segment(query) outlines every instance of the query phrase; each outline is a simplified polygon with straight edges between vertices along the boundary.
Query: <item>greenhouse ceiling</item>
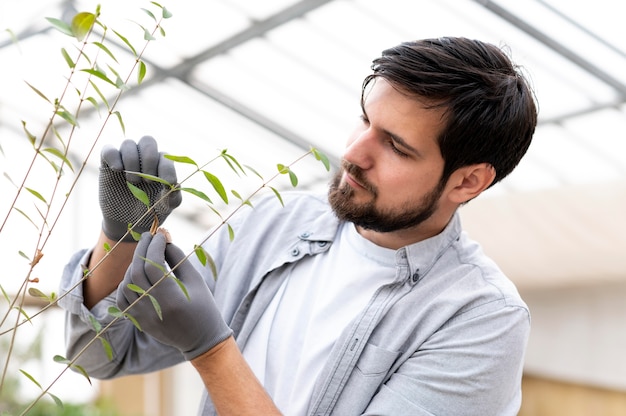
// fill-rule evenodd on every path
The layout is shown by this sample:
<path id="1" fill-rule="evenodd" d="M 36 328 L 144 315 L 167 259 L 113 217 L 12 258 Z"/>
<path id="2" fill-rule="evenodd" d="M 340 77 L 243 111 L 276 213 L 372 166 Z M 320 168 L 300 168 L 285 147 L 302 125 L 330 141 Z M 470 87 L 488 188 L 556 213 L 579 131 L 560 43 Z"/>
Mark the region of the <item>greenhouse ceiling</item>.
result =
<path id="1" fill-rule="evenodd" d="M 161 23 L 165 36 L 157 31 L 140 57 L 147 71 L 140 85 L 134 76 L 116 105 L 122 120 L 111 117 L 100 135 L 107 108 L 86 105 L 69 159 L 81 162 L 92 146 L 93 151 L 85 168 L 85 175 L 96 174 L 99 148 L 106 143 L 119 144 L 123 138 L 137 139 L 146 133 L 156 137 L 162 150 L 205 163 L 225 148 L 243 164 L 251 166 L 265 178 L 276 172 L 276 164 L 290 164 L 313 146 L 326 154 L 334 166 L 341 157 L 345 141 L 359 114 L 358 100 L 362 78 L 368 73 L 371 60 L 385 48 L 405 40 L 446 36 L 462 36 L 484 40 L 506 47 L 532 80 L 540 106 L 539 125 L 528 156 L 511 176 L 488 192 L 486 197 L 623 180 L 626 169 L 626 29 L 613 1 L 542 0 L 490 1 L 468 0 L 263 0 L 216 0 L 200 2 L 186 0 L 160 4 L 173 15 Z M 4 1 L 0 4 L 0 63 L 0 143 L 5 173 L 20 159 L 13 156 L 29 146 L 23 123 L 34 135 L 49 119 L 49 106 L 32 87 L 51 100 L 59 97 L 70 71 L 60 49 L 73 55 L 80 44 L 53 28 L 47 17 L 68 21 L 78 12 L 95 12 L 96 2 L 72 0 L 38 2 Z M 123 75 L 128 73 L 136 59 L 116 30 L 141 53 L 144 29 L 151 31 L 155 24 L 147 9 L 159 20 L 161 9 L 149 1 L 110 0 L 102 2 L 100 19 L 107 28 L 107 53 L 101 48 L 102 59 L 115 57 Z M 324 189 L 329 176 L 319 162 L 307 161 L 292 166 L 301 188 Z M 179 213 L 190 220 L 211 223 L 197 209 L 202 201 L 186 204 Z M 102 93 L 112 105 L 118 91 L 103 89 Z M 289 181 L 280 177 L 275 188 L 289 189 Z M 102 27 L 95 27 L 93 36 L 103 34 Z M 244 190 L 253 191 L 257 185 L 245 185 Z M 229 169 L 225 163 L 214 169 Z"/>

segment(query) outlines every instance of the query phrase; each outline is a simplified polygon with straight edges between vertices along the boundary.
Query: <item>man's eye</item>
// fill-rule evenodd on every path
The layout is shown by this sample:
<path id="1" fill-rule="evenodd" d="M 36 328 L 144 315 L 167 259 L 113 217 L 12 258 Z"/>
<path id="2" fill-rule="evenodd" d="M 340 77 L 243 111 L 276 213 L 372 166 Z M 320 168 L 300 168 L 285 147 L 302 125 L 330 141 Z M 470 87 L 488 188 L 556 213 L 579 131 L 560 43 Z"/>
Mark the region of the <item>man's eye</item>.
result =
<path id="1" fill-rule="evenodd" d="M 392 151 L 402 157 L 407 157 L 408 155 L 397 148 L 392 139 L 388 140 L 388 145 L 391 147 Z"/>

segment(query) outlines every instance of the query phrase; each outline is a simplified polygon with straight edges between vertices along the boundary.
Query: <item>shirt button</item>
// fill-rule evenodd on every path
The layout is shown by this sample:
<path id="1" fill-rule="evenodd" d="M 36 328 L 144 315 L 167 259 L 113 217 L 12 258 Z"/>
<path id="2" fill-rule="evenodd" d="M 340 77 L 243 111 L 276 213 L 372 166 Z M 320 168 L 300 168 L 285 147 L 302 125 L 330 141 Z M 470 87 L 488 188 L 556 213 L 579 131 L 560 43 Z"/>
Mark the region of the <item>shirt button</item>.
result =
<path id="1" fill-rule="evenodd" d="M 319 241 L 318 244 L 319 247 L 324 247 L 329 243 L 326 241 Z"/>
<path id="2" fill-rule="evenodd" d="M 414 271 L 416 272 L 412 275 L 412 279 L 413 283 L 416 283 L 419 279 L 419 275 L 418 271 Z"/>
<path id="3" fill-rule="evenodd" d="M 291 255 L 294 256 L 298 256 L 300 252 L 298 248 L 295 248 L 291 250 Z"/>
<path id="4" fill-rule="evenodd" d="M 309 232 L 305 232 L 300 235 L 300 238 L 306 239 L 306 238 L 310 237 L 311 233 Z"/>

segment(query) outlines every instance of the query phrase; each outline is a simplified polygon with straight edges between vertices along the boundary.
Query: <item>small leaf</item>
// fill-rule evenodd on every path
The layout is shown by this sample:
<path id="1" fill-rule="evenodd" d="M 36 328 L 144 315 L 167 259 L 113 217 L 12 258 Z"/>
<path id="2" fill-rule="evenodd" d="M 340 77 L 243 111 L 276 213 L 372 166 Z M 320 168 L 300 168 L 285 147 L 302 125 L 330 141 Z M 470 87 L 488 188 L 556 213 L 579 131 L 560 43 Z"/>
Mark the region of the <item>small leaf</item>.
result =
<path id="1" fill-rule="evenodd" d="M 239 163 L 232 155 L 228 154 L 226 149 L 221 152 L 220 157 L 222 157 L 234 172 L 238 175 L 240 170 L 245 176 L 246 173 Z M 237 166 L 239 170 L 236 169 Z"/>
<path id="2" fill-rule="evenodd" d="M 201 191 L 191 188 L 180 188 L 181 191 L 187 192 L 192 194 L 202 199 L 206 202 L 210 204 L 212 204 L 211 200 L 206 194 Z"/>
<path id="3" fill-rule="evenodd" d="M 137 77 L 138 84 L 141 84 L 146 74 L 146 66 L 144 62 L 140 60 L 139 63 L 138 61 L 139 67 Z"/>
<path id="4" fill-rule="evenodd" d="M 92 315 L 88 315 L 90 323 L 93 329 L 98 333 L 102 330 L 102 326 L 100 322 Z"/>
<path id="5" fill-rule="evenodd" d="M 251 171 L 262 180 L 264 180 L 264 179 L 261 174 L 256 171 L 255 169 L 250 166 L 246 165 L 244 165 L 245 168 Z"/>
<path id="6" fill-rule="evenodd" d="M 175 162 L 183 163 L 187 164 L 191 164 L 197 167 L 198 167 L 197 163 L 193 160 L 190 158 L 186 156 L 178 156 L 166 154 L 164 157 Z"/>
<path id="7" fill-rule="evenodd" d="M 162 16 L 164 19 L 168 19 L 172 17 L 174 15 L 171 12 L 164 7 L 162 9 Z"/>
<path id="8" fill-rule="evenodd" d="M 174 186 L 164 179 L 157 176 L 152 175 L 143 173 L 142 172 L 128 171 L 124 171 L 127 173 L 131 173 L 135 175 L 139 176 L 145 179 L 156 182 L 161 183 L 170 187 Z"/>
<path id="9" fill-rule="evenodd" d="M 136 293 L 141 294 L 145 293 L 145 290 L 139 286 L 131 283 L 126 286 L 130 289 L 130 290 Z"/>
<path id="10" fill-rule="evenodd" d="M 154 296 L 148 294 L 148 296 L 158 316 L 161 321 L 163 320 L 162 311 L 162 310 L 159 303 Z"/>
<path id="11" fill-rule="evenodd" d="M 114 306 L 110 306 L 107 311 L 108 311 L 109 315 L 110 315 L 116 318 L 120 318 L 123 317 L 123 313 L 122 312 L 118 307 Z"/>
<path id="12" fill-rule="evenodd" d="M 82 41 L 91 29 L 97 17 L 93 13 L 85 12 L 79 12 L 72 20 L 71 25 L 71 29 L 73 34 L 78 41 Z"/>
<path id="13" fill-rule="evenodd" d="M 132 224 L 128 224 L 128 229 L 130 233 L 132 238 L 136 241 L 139 241 L 141 238 L 141 233 L 135 231 L 131 228 Z"/>
<path id="14" fill-rule="evenodd" d="M 140 9 L 143 11 L 149 16 L 156 22 L 157 20 L 153 13 L 150 10 L 143 8 Z"/>
<path id="15" fill-rule="evenodd" d="M 139 26 L 143 29 L 144 33 L 144 40 L 149 41 L 151 41 L 156 40 L 148 30 L 144 27 L 140 25 Z"/>
<path id="16" fill-rule="evenodd" d="M 289 168 L 282 164 L 277 164 L 277 169 L 280 174 L 287 174 L 289 172 Z"/>
<path id="17" fill-rule="evenodd" d="M 89 80 L 90 85 L 92 86 L 98 95 L 104 103 L 108 110 L 109 109 L 110 111 L 110 107 L 108 102 L 104 95 L 102 94 L 100 90 L 97 86 L 93 81 L 94 80 Z"/>
<path id="18" fill-rule="evenodd" d="M 214 175 L 209 172 L 205 171 L 203 171 L 205 177 L 211 184 L 222 200 L 227 204 L 228 204 L 228 196 L 224 187 L 220 180 Z"/>
<path id="19" fill-rule="evenodd" d="M 35 380 L 33 376 L 32 376 L 24 370 L 20 369 L 19 371 L 29 379 L 41 389 L 42 389 L 41 385 Z"/>
<path id="20" fill-rule="evenodd" d="M 22 122 L 23 129 L 26 134 L 31 145 L 35 145 L 34 144 L 36 140 L 36 137 L 31 133 L 29 131 L 26 127 L 26 123 L 23 119 Z"/>
<path id="21" fill-rule="evenodd" d="M 278 190 L 273 187 L 270 186 L 270 188 L 274 193 L 278 199 L 281 205 L 284 207 L 284 203 L 281 195 Z"/>
<path id="22" fill-rule="evenodd" d="M 43 151 L 54 155 L 62 160 L 64 164 L 68 166 L 73 173 L 74 169 L 69 159 L 59 150 L 55 148 L 44 148 Z"/>
<path id="23" fill-rule="evenodd" d="M 298 179 L 295 173 L 291 170 L 288 171 L 290 172 L 288 172 L 291 183 L 293 187 L 297 187 L 298 183 Z"/>
<path id="24" fill-rule="evenodd" d="M 131 323 L 140 331 L 142 331 L 142 329 L 138 321 L 131 315 L 127 313 L 123 315 L 132 322 Z M 112 357 L 111 358 L 112 360 Z"/>
<path id="25" fill-rule="evenodd" d="M 32 287 L 31 286 L 28 290 L 28 292 L 31 296 L 42 299 L 47 300 L 50 298 L 44 293 L 40 290 L 36 288 Z"/>
<path id="26" fill-rule="evenodd" d="M 49 103 L 51 103 L 51 101 L 38 89 L 29 83 L 25 81 L 25 82 L 32 90 Z"/>
<path id="27" fill-rule="evenodd" d="M 56 18 L 46 17 L 46 21 L 47 19 L 52 25 L 55 28 L 61 32 L 69 36 L 74 36 L 71 26 L 65 22 Z"/>
<path id="28" fill-rule="evenodd" d="M 75 68 L 75 64 L 65 49 L 66 48 L 61 48 L 61 53 L 67 64 L 71 69 Z"/>
<path id="29" fill-rule="evenodd" d="M 105 352 L 109 361 L 112 361 L 113 357 L 113 351 L 111 346 L 109 342 L 103 337 L 98 337 Z"/>
<path id="30" fill-rule="evenodd" d="M 117 117 L 121 128 L 124 135 L 125 135 L 125 125 L 123 121 L 121 113 L 118 111 L 116 111 L 111 114 L 115 114 Z"/>
<path id="31" fill-rule="evenodd" d="M 111 251 L 111 247 L 109 243 L 108 242 L 104 242 L 103 247 L 103 248 L 105 252 L 109 252 Z"/>
<path id="32" fill-rule="evenodd" d="M 229 239 L 232 243 L 233 239 L 234 241 L 235 235 L 234 231 L 231 225 L 227 223 L 227 227 L 229 235 Z"/>
<path id="33" fill-rule="evenodd" d="M 5 299 L 8 303 L 11 303 L 11 301 L 7 293 L 4 288 L 0 284 L 0 290 L 1 290 L 3 295 Z"/>
<path id="34" fill-rule="evenodd" d="M 131 192 L 135 197 L 137 199 L 149 208 L 150 206 L 150 201 L 145 191 L 144 191 L 131 183 L 127 181 L 127 183 L 126 181 L 128 187 Z"/>
<path id="35" fill-rule="evenodd" d="M 44 197 L 38 192 L 33 189 L 26 187 L 24 187 L 25 189 L 39 199 L 45 204 L 47 204 L 48 203 Z"/>
<path id="36" fill-rule="evenodd" d="M 76 118 L 71 114 L 65 110 L 59 110 L 55 112 L 58 115 L 72 125 L 72 126 L 79 127 L 79 124 Z"/>
<path id="37" fill-rule="evenodd" d="M 245 201 L 237 191 L 233 189 L 231 192 L 234 196 L 242 202 L 242 204 L 252 207 L 252 205 L 250 201 L 246 199 Z"/>
<path id="38" fill-rule="evenodd" d="M 115 83 L 110 79 L 107 77 L 105 73 L 99 70 L 93 69 L 82 69 L 81 71 L 88 73 L 99 78 L 112 85 L 113 86 L 117 87 Z"/>
<path id="39" fill-rule="evenodd" d="M 135 49 L 129 41 L 124 36 L 117 32 L 118 31 L 113 30 L 113 31 L 129 48 L 132 52 L 135 57 L 137 56 L 137 53 Z"/>
<path id="40" fill-rule="evenodd" d="M 98 112 L 100 115 L 100 108 L 98 103 L 94 97 L 90 96 L 84 99 L 86 100 L 92 104 L 93 106 Z"/>
<path id="41" fill-rule="evenodd" d="M 330 163 L 328 157 L 317 149 L 313 148 L 311 149 L 316 159 L 317 160 L 322 162 L 327 171 L 330 171 Z"/>
<path id="42" fill-rule="evenodd" d="M 55 395 L 49 392 L 46 393 L 53 399 L 53 400 L 59 409 L 63 409 L 64 407 L 63 403 L 60 398 L 59 398 Z"/>
<path id="43" fill-rule="evenodd" d="M 79 372 L 86 378 L 90 385 L 93 385 L 89 376 L 85 369 L 82 366 L 74 364 L 72 367 L 73 368 Z M 112 360 L 112 349 L 110 355 L 108 354 L 106 355 L 110 356 L 109 360 Z"/>
<path id="44" fill-rule="evenodd" d="M 187 289 L 183 282 L 179 279 L 175 277 L 170 275 L 169 277 L 175 281 L 178 285 L 181 290 L 185 296 L 187 300 L 190 300 L 190 297 Z"/>
<path id="45" fill-rule="evenodd" d="M 194 245 L 194 252 L 196 256 L 200 262 L 203 266 L 206 266 L 207 262 L 207 257 L 206 252 L 201 245 Z"/>
<path id="46" fill-rule="evenodd" d="M 103 44 L 99 42 L 93 42 L 94 46 L 95 45 L 102 50 L 108 55 L 116 62 L 118 62 L 117 60 L 111 51 Z"/>

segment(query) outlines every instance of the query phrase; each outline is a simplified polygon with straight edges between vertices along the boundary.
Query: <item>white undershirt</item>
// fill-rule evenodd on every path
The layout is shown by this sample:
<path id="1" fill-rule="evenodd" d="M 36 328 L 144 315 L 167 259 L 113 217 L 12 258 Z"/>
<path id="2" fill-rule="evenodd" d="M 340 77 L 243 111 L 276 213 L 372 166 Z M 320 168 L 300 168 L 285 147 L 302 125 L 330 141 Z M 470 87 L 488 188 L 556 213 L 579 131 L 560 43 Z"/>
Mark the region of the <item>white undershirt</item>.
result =
<path id="1" fill-rule="evenodd" d="M 334 343 L 342 331 L 367 304 L 378 287 L 393 280 L 395 276 L 395 251 L 377 246 L 358 234 L 353 224 L 347 223 L 340 227 L 337 238 L 327 252 L 303 259 L 296 264 L 255 327 L 243 351 L 243 355 L 278 407 L 286 415 L 305 415 L 316 379 L 324 365 Z"/>

